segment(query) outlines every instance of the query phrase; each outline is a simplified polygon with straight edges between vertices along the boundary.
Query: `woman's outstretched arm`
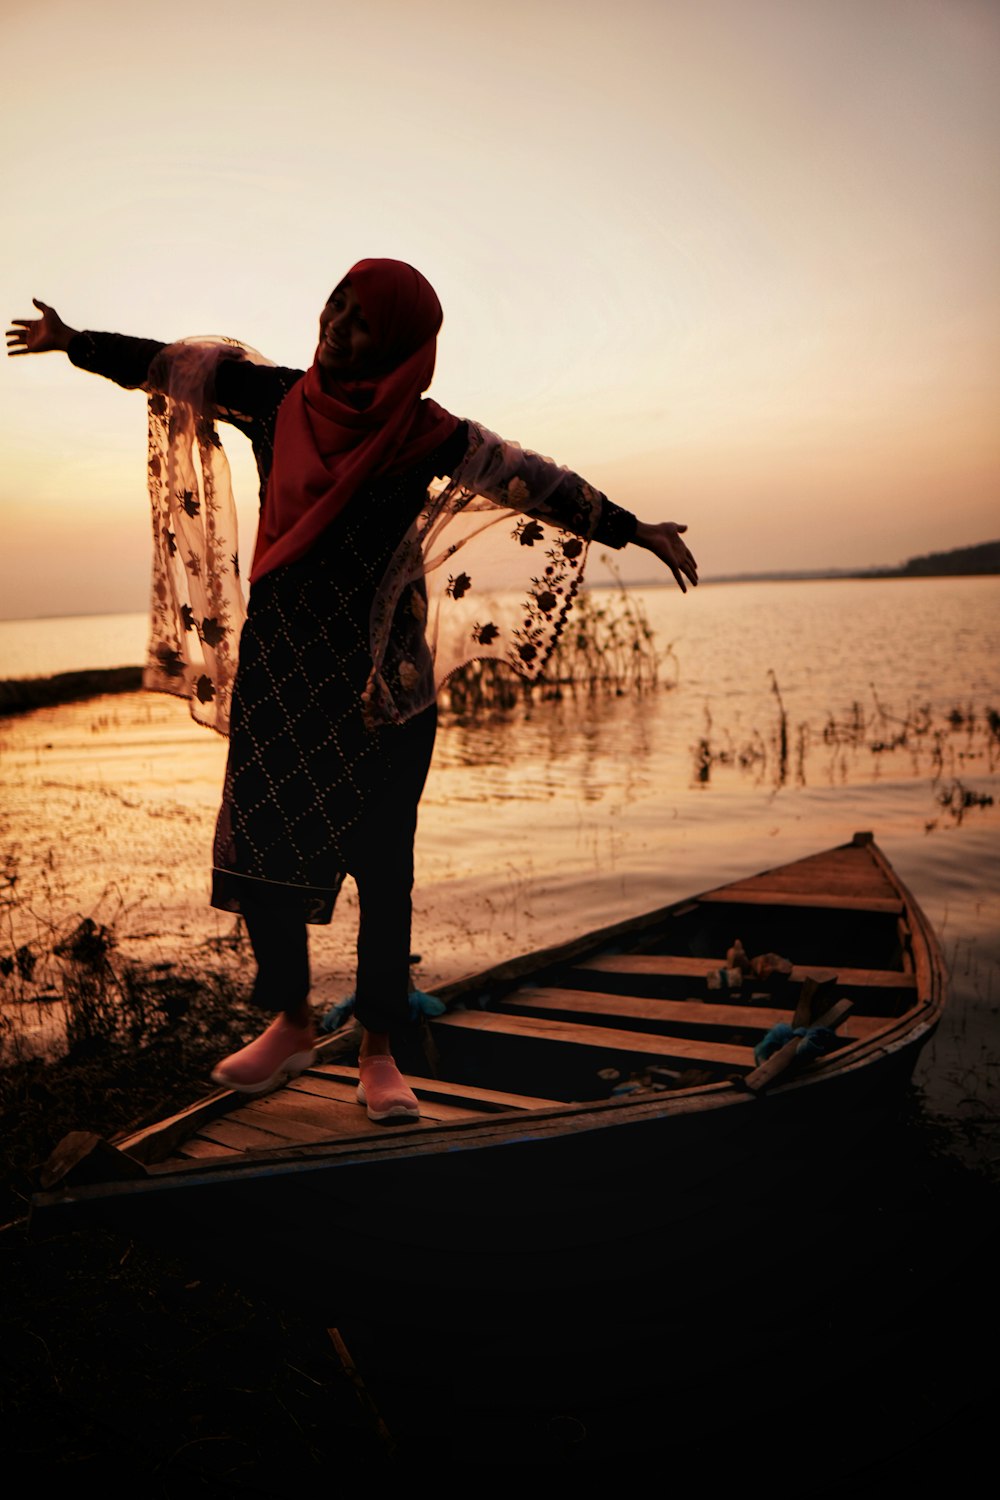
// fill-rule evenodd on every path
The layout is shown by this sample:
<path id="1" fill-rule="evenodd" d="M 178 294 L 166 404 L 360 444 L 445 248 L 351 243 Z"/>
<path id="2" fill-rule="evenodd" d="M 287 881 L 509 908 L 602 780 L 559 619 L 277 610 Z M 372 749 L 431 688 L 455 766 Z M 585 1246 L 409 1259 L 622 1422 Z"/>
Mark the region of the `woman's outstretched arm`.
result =
<path id="1" fill-rule="evenodd" d="M 127 389 L 146 387 L 150 365 L 158 353 L 167 346 L 162 341 L 137 338 L 119 334 L 76 330 L 65 323 L 54 308 L 37 299 L 32 300 L 43 316 L 37 319 L 17 319 L 7 331 L 8 354 L 12 356 L 57 351 L 65 352 L 73 364 L 84 371 L 102 376 Z"/>
<path id="2" fill-rule="evenodd" d="M 155 376 L 151 381 L 151 367 L 156 358 L 168 345 L 162 341 L 139 338 L 111 332 L 79 331 L 66 325 L 54 308 L 37 299 L 32 299 L 42 315 L 36 319 L 15 319 L 7 331 L 8 353 L 12 356 L 63 350 L 77 368 L 109 379 L 125 389 L 155 388 Z M 234 358 L 221 361 L 215 376 L 213 393 L 216 416 L 240 429 L 252 440 L 263 480 L 270 467 L 274 424 L 278 405 L 303 372 Z"/>
<path id="3" fill-rule="evenodd" d="M 698 586 L 697 562 L 682 538 L 687 525 L 673 522 L 644 523 L 609 500 L 576 474 L 517 444 L 507 443 L 472 423 L 474 440 L 468 450 L 469 466 L 452 473 L 460 483 L 508 507 L 619 550 L 632 543 L 649 551 L 670 570 L 680 590 L 686 593 L 688 584 Z M 595 500 L 599 506 L 596 529 L 592 519 Z"/>

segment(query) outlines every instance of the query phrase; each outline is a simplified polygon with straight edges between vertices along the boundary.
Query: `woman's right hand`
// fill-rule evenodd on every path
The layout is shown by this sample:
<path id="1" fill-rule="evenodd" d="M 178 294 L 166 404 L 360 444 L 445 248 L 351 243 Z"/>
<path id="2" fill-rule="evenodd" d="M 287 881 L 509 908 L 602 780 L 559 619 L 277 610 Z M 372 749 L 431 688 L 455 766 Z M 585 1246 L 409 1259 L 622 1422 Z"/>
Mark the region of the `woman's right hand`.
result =
<path id="1" fill-rule="evenodd" d="M 636 526 L 635 543 L 651 551 L 669 568 L 682 592 L 687 592 L 685 577 L 695 588 L 698 583 L 697 563 L 680 535 L 688 530 L 686 524 L 667 522 L 652 525 L 639 521 Z"/>
<path id="2" fill-rule="evenodd" d="M 33 304 L 43 315 L 37 319 L 15 319 L 7 332 L 7 351 L 10 356 L 47 352 L 55 350 L 66 351 L 76 331 L 64 324 L 55 309 L 34 297 Z"/>

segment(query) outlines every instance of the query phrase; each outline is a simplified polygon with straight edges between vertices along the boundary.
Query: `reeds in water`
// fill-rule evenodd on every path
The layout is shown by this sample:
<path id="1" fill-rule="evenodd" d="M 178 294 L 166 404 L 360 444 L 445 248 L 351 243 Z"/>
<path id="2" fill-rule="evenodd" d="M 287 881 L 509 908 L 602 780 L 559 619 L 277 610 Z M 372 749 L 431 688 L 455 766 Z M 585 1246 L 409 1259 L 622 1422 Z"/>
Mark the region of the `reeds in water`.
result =
<path id="1" fill-rule="evenodd" d="M 557 700 L 567 696 L 623 696 L 676 685 L 678 663 L 671 643 L 660 647 L 641 600 L 630 594 L 608 557 L 601 557 L 615 580 L 611 588 L 585 589 L 577 596 L 565 629 L 552 652 L 541 677 L 531 684 L 501 661 L 480 658 L 466 664 L 449 678 L 442 695 L 443 706 L 458 717 L 484 712 L 505 712 L 536 700 Z"/>
<path id="2" fill-rule="evenodd" d="M 769 724 L 736 738 L 728 727 L 718 728 L 706 705 L 704 733 L 692 748 L 694 782 L 706 786 L 719 768 L 734 767 L 752 775 L 755 785 L 769 784 L 776 790 L 792 782 L 805 787 L 810 778 L 839 785 L 866 760 L 873 776 L 888 759 L 901 754 L 907 758 L 910 774 L 930 777 L 939 806 L 958 823 L 971 808 L 993 806 L 993 796 L 966 787 L 960 776 L 975 768 L 991 774 L 1000 766 L 1000 712 L 991 707 L 956 706 L 943 713 L 926 703 L 911 704 L 898 713 L 872 688 L 872 707 L 855 700 L 840 714 L 829 712 L 820 728 L 803 719 L 793 729 L 775 673 L 769 670 L 770 691 L 777 712 Z M 827 752 L 822 774 L 816 776 L 815 756 Z"/>

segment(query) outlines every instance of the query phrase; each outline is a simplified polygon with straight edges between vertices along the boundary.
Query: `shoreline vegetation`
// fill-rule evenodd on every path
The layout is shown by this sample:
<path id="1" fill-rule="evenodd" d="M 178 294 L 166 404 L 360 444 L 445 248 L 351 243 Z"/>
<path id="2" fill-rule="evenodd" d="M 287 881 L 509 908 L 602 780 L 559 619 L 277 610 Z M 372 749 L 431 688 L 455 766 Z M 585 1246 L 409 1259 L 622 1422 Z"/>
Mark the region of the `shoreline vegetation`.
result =
<path id="1" fill-rule="evenodd" d="M 0 717 L 66 704 L 104 695 L 134 692 L 141 689 L 143 670 L 142 666 L 122 666 L 111 668 L 96 668 L 58 673 L 50 676 L 0 680 Z"/>
<path id="2" fill-rule="evenodd" d="M 0 1226 L 23 1215 L 47 1157 L 66 1133 L 83 1127 L 106 1139 L 184 1108 L 211 1090 L 210 1073 L 219 1056 L 240 1046 L 259 1028 L 260 1014 L 249 1001 L 249 941 L 240 929 L 222 943 L 207 968 L 194 969 L 180 964 L 134 964 L 118 959 L 115 928 L 86 917 L 69 931 L 49 934 L 48 951 L 39 943 L 25 944 L 0 962 L 4 1003 L 0 1018 Z M 61 1012 L 65 1044 L 54 1052 L 26 1056 L 20 1041 L 18 1012 L 41 1006 Z M 43 969 L 59 968 L 44 994 L 32 994 L 35 965 Z M 14 888 L 8 877 L 7 905 Z"/>

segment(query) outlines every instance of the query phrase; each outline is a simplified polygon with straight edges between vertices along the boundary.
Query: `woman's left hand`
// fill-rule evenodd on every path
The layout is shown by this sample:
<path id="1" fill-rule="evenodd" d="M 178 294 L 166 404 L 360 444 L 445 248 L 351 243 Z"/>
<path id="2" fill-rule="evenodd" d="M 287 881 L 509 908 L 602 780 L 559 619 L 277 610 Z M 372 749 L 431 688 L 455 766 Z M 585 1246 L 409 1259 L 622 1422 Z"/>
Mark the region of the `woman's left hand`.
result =
<path id="1" fill-rule="evenodd" d="M 680 535 L 688 529 L 685 524 L 667 522 L 656 524 L 637 522 L 635 538 L 635 543 L 648 549 L 669 568 L 682 592 L 687 592 L 685 577 L 694 587 L 698 584 L 697 563 Z"/>

